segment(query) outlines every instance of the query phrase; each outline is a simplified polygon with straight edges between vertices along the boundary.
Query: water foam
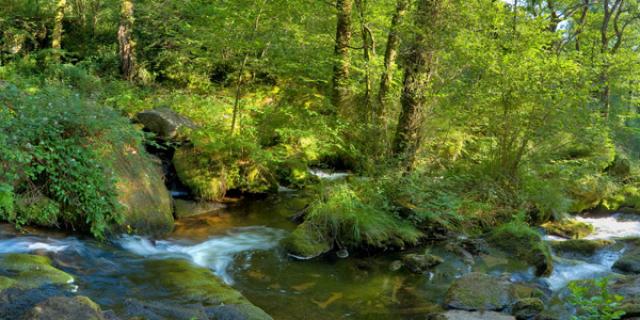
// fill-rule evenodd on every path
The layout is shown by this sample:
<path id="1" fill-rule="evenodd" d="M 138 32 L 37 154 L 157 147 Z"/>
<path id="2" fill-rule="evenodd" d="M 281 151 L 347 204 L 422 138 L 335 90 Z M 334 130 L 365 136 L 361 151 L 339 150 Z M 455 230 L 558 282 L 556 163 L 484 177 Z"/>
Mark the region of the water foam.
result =
<path id="1" fill-rule="evenodd" d="M 577 217 L 576 220 L 591 224 L 595 227 L 595 232 L 587 237 L 586 239 L 596 240 L 597 239 L 612 239 L 630 237 L 640 237 L 640 220 L 622 219 L 626 216 L 620 214 L 616 214 L 611 216 L 594 218 L 581 217 Z"/>
<path id="2" fill-rule="evenodd" d="M 141 256 L 164 258 L 177 257 L 186 258 L 200 266 L 209 268 L 227 284 L 232 284 L 233 280 L 228 271 L 236 256 L 240 253 L 263 250 L 269 250 L 275 248 L 284 235 L 282 230 L 264 227 L 246 227 L 231 230 L 226 235 L 214 237 L 201 243 L 193 244 L 185 243 L 169 240 L 152 241 L 146 238 L 138 236 L 123 236 L 117 241 L 122 248 Z"/>
<path id="3" fill-rule="evenodd" d="M 0 254 L 17 253 L 29 253 L 35 251 L 41 251 L 57 253 L 73 248 L 77 248 L 81 245 L 78 240 L 71 238 L 62 240 L 50 239 L 45 239 L 33 237 L 21 237 L 17 238 L 7 239 L 0 240 Z"/>
<path id="4" fill-rule="evenodd" d="M 319 169 L 309 169 L 309 173 L 323 180 L 336 180 L 344 178 L 350 175 L 349 173 L 345 172 L 336 172 L 332 173 Z"/>

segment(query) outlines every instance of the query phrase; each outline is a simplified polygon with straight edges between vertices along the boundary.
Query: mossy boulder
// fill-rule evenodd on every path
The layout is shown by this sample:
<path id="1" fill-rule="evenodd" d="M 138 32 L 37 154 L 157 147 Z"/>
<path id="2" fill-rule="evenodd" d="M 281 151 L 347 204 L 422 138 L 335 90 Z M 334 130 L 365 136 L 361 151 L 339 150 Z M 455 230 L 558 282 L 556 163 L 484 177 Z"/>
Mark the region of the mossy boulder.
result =
<path id="1" fill-rule="evenodd" d="M 177 149 L 173 158 L 173 163 L 180 181 L 186 185 L 198 199 L 205 201 L 218 201 L 222 200 L 227 191 L 234 188 L 233 179 L 228 178 L 227 170 L 221 161 L 208 157 L 195 149 L 197 148 L 190 146 L 184 146 Z"/>
<path id="2" fill-rule="evenodd" d="M 72 298 L 68 297 L 52 297 L 38 304 L 23 317 L 23 320 L 103 320 L 107 319 L 97 304 L 87 297 L 83 296 L 77 296 Z"/>
<path id="3" fill-rule="evenodd" d="M 15 286 L 16 282 L 16 281 L 10 278 L 4 276 L 0 276 L 0 292 L 5 289 L 11 288 L 11 287 Z"/>
<path id="4" fill-rule="evenodd" d="M 489 237 L 489 241 L 498 248 L 508 253 L 513 255 L 522 260 L 535 267 L 535 274 L 538 276 L 549 276 L 553 270 L 553 262 L 549 247 L 542 239 L 539 233 L 524 224 L 514 223 L 509 223 L 495 229 Z"/>
<path id="5" fill-rule="evenodd" d="M 512 313 L 516 318 L 518 320 L 528 320 L 533 319 L 544 310 L 544 304 L 542 300 L 538 298 L 527 298 L 516 301 L 512 308 Z"/>
<path id="6" fill-rule="evenodd" d="M 457 309 L 470 311 L 481 310 L 502 310 L 508 307 L 513 301 L 513 289 L 508 280 L 503 279 L 480 273 L 469 273 L 454 281 L 448 290 L 445 299 L 445 306 L 451 309 Z"/>
<path id="7" fill-rule="evenodd" d="M 135 116 L 135 120 L 142 124 L 146 130 L 154 133 L 159 139 L 166 140 L 177 139 L 181 128 L 196 128 L 195 124 L 189 119 L 177 113 L 166 107 L 161 107 L 155 109 L 143 111 L 139 113 Z"/>
<path id="8" fill-rule="evenodd" d="M 569 239 L 580 239 L 586 237 L 595 231 L 593 225 L 575 220 L 568 219 L 560 221 L 550 222 L 541 225 L 547 234 L 553 235 Z"/>
<path id="9" fill-rule="evenodd" d="M 624 254 L 613 266 L 614 269 L 622 273 L 627 274 L 640 274 L 640 247 L 635 247 Z"/>
<path id="10" fill-rule="evenodd" d="M 225 306 L 234 308 L 238 313 L 236 318 L 229 319 L 256 320 L 263 320 L 272 319 L 269 315 L 246 299 L 241 293 L 226 285 L 213 275 L 209 269 L 198 267 L 185 260 L 148 260 L 144 265 L 147 272 L 143 274 L 133 276 L 136 283 L 144 283 L 145 287 L 156 295 L 155 300 L 167 299 L 174 303 L 185 304 L 196 304 L 213 307 Z"/>
<path id="11" fill-rule="evenodd" d="M 104 151 L 105 155 L 103 161 L 110 162 L 116 181 L 116 186 L 118 194 L 118 200 L 121 205 L 124 218 L 123 226 L 114 229 L 118 232 L 127 231 L 141 234 L 162 235 L 172 231 L 174 222 L 172 202 L 170 194 L 163 181 L 163 173 L 159 161 L 152 158 L 142 149 L 132 144 L 118 150 L 109 149 Z"/>
<path id="12" fill-rule="evenodd" d="M 284 241 L 284 246 L 289 255 L 299 259 L 311 259 L 319 256 L 331 250 L 333 246 L 332 243 L 333 241 L 326 236 L 319 228 L 317 228 L 312 224 L 308 222 L 304 222 L 295 229 Z"/>
<path id="13" fill-rule="evenodd" d="M 7 277 L 0 278 L 3 286 L 10 287 L 15 287 L 23 289 L 32 289 L 41 287 L 47 285 L 65 285 L 74 281 L 74 277 L 52 266 L 49 258 L 42 256 L 23 254 L 7 254 L 0 256 L 0 271 L 5 272 Z"/>
<path id="14" fill-rule="evenodd" d="M 415 273 L 422 273 L 444 262 L 444 259 L 438 256 L 427 253 L 423 254 L 407 254 L 402 257 L 402 261 L 404 266 L 409 270 Z"/>
<path id="15" fill-rule="evenodd" d="M 574 239 L 563 241 L 551 241 L 550 245 L 553 250 L 560 253 L 565 253 L 576 254 L 586 256 L 590 256 L 594 254 L 599 250 L 605 248 L 614 244 L 615 242 L 611 240 L 596 240 Z"/>

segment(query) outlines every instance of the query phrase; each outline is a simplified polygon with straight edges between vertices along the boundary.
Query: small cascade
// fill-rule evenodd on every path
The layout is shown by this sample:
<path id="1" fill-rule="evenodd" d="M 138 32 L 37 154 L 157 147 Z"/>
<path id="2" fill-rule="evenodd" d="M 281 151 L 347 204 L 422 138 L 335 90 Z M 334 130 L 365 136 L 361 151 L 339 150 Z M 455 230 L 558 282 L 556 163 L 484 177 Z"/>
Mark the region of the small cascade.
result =
<path id="1" fill-rule="evenodd" d="M 311 168 L 313 169 L 309 169 L 309 174 L 310 173 L 318 178 L 322 180 L 326 180 L 330 181 L 342 179 L 347 177 L 351 175 L 350 173 L 346 172 L 331 172 L 327 171 L 317 168 Z"/>
<path id="2" fill-rule="evenodd" d="M 138 255 L 151 258 L 185 258 L 200 266 L 210 269 L 227 284 L 232 284 L 233 280 L 228 270 L 239 253 L 263 250 L 269 250 L 275 248 L 284 236 L 284 231 L 265 227 L 246 227 L 233 229 L 223 236 L 214 237 L 201 243 L 193 244 L 169 240 L 162 240 L 152 241 L 146 238 L 138 236 L 124 236 L 117 241 L 122 248 Z"/>

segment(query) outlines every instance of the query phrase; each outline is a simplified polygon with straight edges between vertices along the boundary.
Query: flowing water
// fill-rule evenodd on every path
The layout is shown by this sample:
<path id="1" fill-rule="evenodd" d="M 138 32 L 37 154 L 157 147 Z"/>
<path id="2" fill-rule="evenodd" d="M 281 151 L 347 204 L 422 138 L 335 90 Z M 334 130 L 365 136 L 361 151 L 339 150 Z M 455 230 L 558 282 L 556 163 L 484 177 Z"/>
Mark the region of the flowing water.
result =
<path id="1" fill-rule="evenodd" d="M 451 282 L 462 274 L 472 271 L 486 272 L 497 275 L 509 272 L 513 281 L 534 282 L 546 282 L 553 291 L 564 287 L 568 281 L 611 273 L 611 266 L 624 250 L 624 245 L 603 250 L 593 256 L 576 259 L 556 258 L 556 268 L 551 277 L 545 280 L 536 279 L 529 267 L 516 260 L 498 254 L 480 255 L 474 264 L 437 246 L 430 252 L 445 257 L 445 262 L 426 275 L 413 274 L 403 270 L 391 271 L 390 266 L 400 255 L 392 253 L 342 259 L 332 255 L 323 260 L 297 261 L 287 256 L 279 242 L 295 227 L 287 218 L 306 205 L 305 198 L 295 193 L 284 193 L 277 197 L 238 203 L 211 215 L 192 217 L 179 221 L 173 234 L 164 239 L 151 239 L 135 236 L 123 236 L 108 243 L 40 231 L 27 235 L 16 234 L 9 226 L 0 227 L 0 254 L 15 252 L 48 254 L 55 265 L 74 276 L 74 283 L 67 289 L 89 297 L 105 308 L 122 315 L 125 309 L 124 298 L 171 302 L 180 292 L 158 292 L 158 285 L 149 282 L 162 275 L 145 263 L 150 260 L 183 259 L 210 269 L 212 273 L 244 294 L 247 298 L 277 319 L 423 319 L 425 314 L 438 308 Z M 621 215 L 612 217 L 580 218 L 596 226 L 595 239 L 608 239 L 640 235 L 640 220 Z"/>

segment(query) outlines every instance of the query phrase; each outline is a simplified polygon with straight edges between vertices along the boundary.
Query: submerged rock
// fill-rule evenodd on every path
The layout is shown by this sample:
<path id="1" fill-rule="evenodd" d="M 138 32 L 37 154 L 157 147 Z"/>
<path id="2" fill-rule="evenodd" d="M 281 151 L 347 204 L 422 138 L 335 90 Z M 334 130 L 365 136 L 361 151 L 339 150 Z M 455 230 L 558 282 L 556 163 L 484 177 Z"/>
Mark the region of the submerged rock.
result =
<path id="1" fill-rule="evenodd" d="M 424 254 L 407 254 L 402 257 L 402 261 L 405 267 L 411 271 L 415 273 L 422 273 L 440 264 L 445 261 L 441 257 L 426 253 Z"/>
<path id="2" fill-rule="evenodd" d="M 179 199 L 175 199 L 175 214 L 176 218 L 184 218 L 197 215 L 208 214 L 218 211 L 226 207 L 223 203 L 209 202 L 199 202 Z"/>
<path id="3" fill-rule="evenodd" d="M 72 298 L 66 297 L 56 297 L 50 298 L 45 301 L 38 304 L 22 318 L 25 320 L 106 320 L 108 319 L 101 310 L 100 307 L 87 297 L 81 296 L 77 296 Z"/>
<path id="4" fill-rule="evenodd" d="M 332 241 L 328 239 L 322 232 L 309 223 L 305 222 L 298 226 L 284 241 L 285 248 L 290 255 L 299 259 L 312 259 L 330 251 L 332 248 Z"/>
<path id="5" fill-rule="evenodd" d="M 549 234 L 569 239 L 580 239 L 586 237 L 594 232 L 594 227 L 590 224 L 582 222 L 575 220 L 568 219 L 563 221 L 548 222 L 542 225 L 543 229 Z"/>
<path id="6" fill-rule="evenodd" d="M 471 311 L 480 310 L 502 310 L 509 306 L 513 300 L 513 290 L 509 281 L 503 279 L 480 273 L 469 273 L 454 281 L 447 293 L 445 299 L 445 305 L 451 309 L 458 309 Z"/>
<path id="7" fill-rule="evenodd" d="M 490 311 L 474 311 L 474 312 L 459 310 L 451 310 L 444 313 L 439 317 L 434 318 L 434 320 L 516 320 L 513 316 L 507 314 Z"/>
<path id="8" fill-rule="evenodd" d="M 135 120 L 142 124 L 144 128 L 155 134 L 159 138 L 165 140 L 175 139 L 178 135 L 180 128 L 195 128 L 195 124 L 189 119 L 165 107 L 164 107 L 143 111 L 139 113 L 135 116 Z"/>
<path id="9" fill-rule="evenodd" d="M 0 269 L 11 276 L 0 278 L 0 285 L 6 289 L 12 287 L 23 289 L 34 289 L 48 285 L 65 285 L 73 282 L 74 278 L 70 275 L 52 266 L 49 258 L 42 256 L 23 254 L 8 254 L 0 256 Z"/>
<path id="10" fill-rule="evenodd" d="M 601 249 L 605 248 L 614 244 L 615 242 L 611 240 L 594 240 L 574 239 L 563 241 L 551 241 L 550 245 L 555 251 L 565 253 L 574 253 L 586 256 L 591 256 L 597 251 Z"/>

